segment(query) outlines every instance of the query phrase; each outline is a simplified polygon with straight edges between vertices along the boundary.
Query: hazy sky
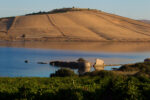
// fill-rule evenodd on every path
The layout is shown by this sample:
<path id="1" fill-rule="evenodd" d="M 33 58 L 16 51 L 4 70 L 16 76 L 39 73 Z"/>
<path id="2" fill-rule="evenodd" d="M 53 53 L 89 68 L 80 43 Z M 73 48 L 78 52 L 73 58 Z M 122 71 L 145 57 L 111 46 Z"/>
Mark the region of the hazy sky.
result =
<path id="1" fill-rule="evenodd" d="M 23 15 L 28 13 L 40 11 L 48 11 L 56 8 L 69 7 L 76 6 L 74 7 L 87 8 L 93 8 L 101 10 L 107 12 L 117 14 L 123 16 L 132 18 L 137 19 L 149 19 L 150 21 L 150 0 L 0 0 L 0 17 L 13 16 L 19 15 Z"/>

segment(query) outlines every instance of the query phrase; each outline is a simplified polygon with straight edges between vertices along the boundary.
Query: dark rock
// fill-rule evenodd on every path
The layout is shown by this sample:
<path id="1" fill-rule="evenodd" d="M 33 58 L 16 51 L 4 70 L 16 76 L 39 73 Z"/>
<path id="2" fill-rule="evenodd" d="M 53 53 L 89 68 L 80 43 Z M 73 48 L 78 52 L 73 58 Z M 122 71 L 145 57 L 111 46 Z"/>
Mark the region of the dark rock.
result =
<path id="1" fill-rule="evenodd" d="M 58 67 L 64 67 L 74 69 L 78 69 L 78 62 L 67 62 L 57 61 L 54 61 L 50 62 L 50 65 Z"/>
<path id="2" fill-rule="evenodd" d="M 118 70 L 118 68 L 111 68 L 114 70 Z"/>
<path id="3" fill-rule="evenodd" d="M 37 62 L 37 64 L 48 64 L 45 62 Z"/>
<path id="4" fill-rule="evenodd" d="M 26 63 L 29 63 L 29 61 L 27 60 L 23 61 Z"/>

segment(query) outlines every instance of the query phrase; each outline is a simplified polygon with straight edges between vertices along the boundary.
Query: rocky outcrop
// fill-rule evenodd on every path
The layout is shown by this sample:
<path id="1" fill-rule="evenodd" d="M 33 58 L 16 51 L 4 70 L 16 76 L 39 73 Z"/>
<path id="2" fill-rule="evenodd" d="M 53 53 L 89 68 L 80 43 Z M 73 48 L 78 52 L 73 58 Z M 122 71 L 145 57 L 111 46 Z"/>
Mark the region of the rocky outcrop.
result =
<path id="1" fill-rule="evenodd" d="M 29 63 L 29 61 L 27 60 L 23 61 L 26 63 Z"/>
<path id="2" fill-rule="evenodd" d="M 83 61 L 71 62 L 55 61 L 51 61 L 53 62 L 50 62 L 50 65 L 58 67 L 62 67 L 74 69 L 78 69 L 78 73 L 81 75 L 87 72 L 90 72 L 91 68 L 91 63 L 87 61 Z"/>
<path id="3" fill-rule="evenodd" d="M 46 62 L 37 62 L 37 64 L 49 64 Z"/>
<path id="4" fill-rule="evenodd" d="M 72 62 L 58 61 L 52 61 L 51 60 L 50 65 L 58 67 L 62 67 L 74 69 L 78 69 L 79 67 L 79 66 L 78 62 Z"/>
<path id="5" fill-rule="evenodd" d="M 91 70 L 91 63 L 86 61 L 87 62 L 79 62 L 79 65 L 78 72 L 81 76 L 82 75 L 87 72 L 90 72 Z"/>
<path id="6" fill-rule="evenodd" d="M 100 59 L 96 59 L 96 62 L 93 67 L 94 67 L 96 71 L 104 70 L 104 61 Z"/>
<path id="7" fill-rule="evenodd" d="M 74 69 L 78 69 L 78 73 L 81 75 L 82 75 L 87 72 L 90 72 L 91 71 L 91 67 L 92 67 L 91 63 L 87 61 L 82 58 L 79 58 L 77 61 L 73 62 L 58 61 L 51 61 L 50 64 L 52 66 L 61 67 Z M 100 59 L 96 59 L 96 62 L 93 66 L 96 71 L 99 71 L 104 70 L 104 61 Z"/>

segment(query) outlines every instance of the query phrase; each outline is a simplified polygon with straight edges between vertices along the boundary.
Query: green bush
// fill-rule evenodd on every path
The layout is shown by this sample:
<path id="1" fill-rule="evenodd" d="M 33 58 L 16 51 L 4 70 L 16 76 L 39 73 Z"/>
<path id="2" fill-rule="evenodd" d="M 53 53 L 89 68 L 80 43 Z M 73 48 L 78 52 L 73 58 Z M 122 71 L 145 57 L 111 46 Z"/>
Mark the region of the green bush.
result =
<path id="1" fill-rule="evenodd" d="M 148 62 L 143 62 L 141 63 L 131 64 L 127 64 L 120 67 L 119 70 L 122 71 L 140 71 L 146 73 L 150 75 L 150 63 Z"/>
<path id="2" fill-rule="evenodd" d="M 50 75 L 50 77 L 65 77 L 74 76 L 78 76 L 74 73 L 75 72 L 69 69 L 63 68 L 61 69 L 60 69 L 53 74 Z"/>
<path id="3" fill-rule="evenodd" d="M 140 69 L 136 66 L 134 65 L 130 65 L 126 64 L 128 65 L 124 65 L 119 68 L 119 70 L 124 71 L 138 71 Z"/>
<path id="4" fill-rule="evenodd" d="M 111 77 L 116 75 L 111 71 L 107 71 L 103 70 L 102 71 L 98 71 L 88 72 L 83 75 L 84 76 L 92 76 L 90 77 L 98 76 L 103 78 L 106 77 Z"/>

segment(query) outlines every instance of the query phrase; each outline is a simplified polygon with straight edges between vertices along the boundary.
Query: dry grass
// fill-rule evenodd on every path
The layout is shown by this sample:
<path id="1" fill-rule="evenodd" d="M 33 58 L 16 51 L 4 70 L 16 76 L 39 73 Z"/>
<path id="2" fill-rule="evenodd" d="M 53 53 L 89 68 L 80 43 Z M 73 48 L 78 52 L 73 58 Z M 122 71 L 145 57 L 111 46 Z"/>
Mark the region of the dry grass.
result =
<path id="1" fill-rule="evenodd" d="M 65 8 L 63 9 L 56 9 L 52 11 L 53 13 L 46 13 L 38 15 L 37 14 L 29 16 L 18 16 L 12 19 L 10 23 L 10 18 L 1 19 L 0 22 L 0 32 L 3 32 L 5 30 L 6 34 L 7 34 L 6 38 L 9 40 L 11 34 L 15 37 L 14 39 L 24 40 L 25 39 L 19 38 L 20 37 L 24 34 L 26 35 L 26 39 L 25 40 L 36 40 L 41 41 L 39 40 L 50 41 L 57 41 L 60 37 L 60 40 L 67 41 L 88 41 L 86 42 L 93 41 L 123 41 L 132 41 L 130 42 L 137 41 L 150 41 L 150 25 L 142 22 L 123 17 L 98 11 L 96 10 L 85 9 L 75 8 Z M 65 12 L 63 13 L 54 13 L 55 12 Z M 0 37 L 2 34 L 0 33 Z M 0 39 L 1 41 L 2 39 L 1 37 Z"/>

